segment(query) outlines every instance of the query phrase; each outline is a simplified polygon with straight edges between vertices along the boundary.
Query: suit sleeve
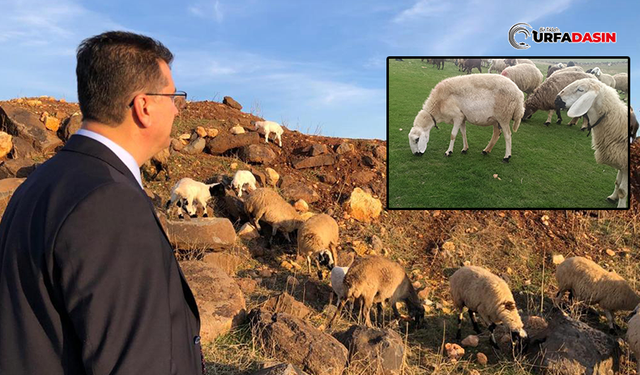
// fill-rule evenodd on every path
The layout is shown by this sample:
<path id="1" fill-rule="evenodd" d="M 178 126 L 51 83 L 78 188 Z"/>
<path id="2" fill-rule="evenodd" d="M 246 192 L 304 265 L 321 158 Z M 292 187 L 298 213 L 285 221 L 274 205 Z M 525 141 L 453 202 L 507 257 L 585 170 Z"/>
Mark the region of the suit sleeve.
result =
<path id="1" fill-rule="evenodd" d="M 82 353 L 86 371 L 90 374 L 168 374 L 170 370 L 171 346 L 171 330 L 169 300 L 170 254 L 161 242 L 165 240 L 156 223 L 150 207 L 144 196 L 131 185 L 124 183 L 113 183 L 94 190 L 73 209 L 59 230 L 55 243 L 54 258 L 60 273 L 60 283 L 67 313 L 83 346 Z"/>

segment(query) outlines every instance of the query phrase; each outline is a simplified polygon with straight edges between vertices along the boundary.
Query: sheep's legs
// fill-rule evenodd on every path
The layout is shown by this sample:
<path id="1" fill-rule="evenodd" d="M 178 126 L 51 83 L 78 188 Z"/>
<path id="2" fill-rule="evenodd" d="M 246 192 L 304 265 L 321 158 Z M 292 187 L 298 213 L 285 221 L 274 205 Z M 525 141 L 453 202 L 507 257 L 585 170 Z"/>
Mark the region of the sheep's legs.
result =
<path id="1" fill-rule="evenodd" d="M 616 329 L 618 329 L 621 327 L 618 327 L 615 323 L 613 315 L 610 310 L 605 310 L 605 314 L 607 318 L 609 327 L 609 332 L 610 334 L 614 334 L 616 333 Z"/>
<path id="2" fill-rule="evenodd" d="M 461 329 L 463 318 L 463 309 L 461 309 L 459 314 L 458 317 L 458 324 L 456 336 L 456 340 L 460 340 L 461 338 Z"/>
<path id="3" fill-rule="evenodd" d="M 338 307 L 335 312 L 334 315 L 330 321 L 327 326 L 327 328 L 330 328 L 338 315 L 340 315 L 344 306 L 346 299 L 346 298 L 339 301 Z"/>
<path id="4" fill-rule="evenodd" d="M 477 322 L 477 320 L 475 316 L 475 312 L 471 311 L 473 310 L 468 310 L 468 313 L 470 317 L 471 321 L 473 325 L 474 331 L 479 334 L 481 333 L 481 330 Z"/>
<path id="5" fill-rule="evenodd" d="M 618 208 L 627 208 L 628 188 L 628 169 L 627 169 L 623 171 L 622 172 L 622 177 L 621 182 L 619 185 L 618 191 L 619 193 Z"/>
<path id="6" fill-rule="evenodd" d="M 461 152 L 462 154 L 466 154 L 469 147 L 467 140 L 466 129 L 466 123 L 463 121 L 460 128 L 460 132 L 462 133 L 463 141 L 463 148 Z"/>
<path id="7" fill-rule="evenodd" d="M 371 308 L 373 304 L 373 297 L 363 296 L 364 299 L 363 304 L 364 308 L 363 309 L 364 317 L 366 326 L 371 328 L 372 326 L 370 315 Z"/>
<path id="8" fill-rule="evenodd" d="M 499 349 L 494 333 L 495 327 L 496 329 L 496 324 L 494 323 L 492 323 L 488 328 L 490 332 L 490 340 L 491 344 L 494 348 Z"/>
<path id="9" fill-rule="evenodd" d="M 505 126 L 501 126 L 504 134 L 504 137 L 506 146 L 505 157 L 503 158 L 503 162 L 508 162 L 511 156 L 511 131 L 509 127 L 509 122 L 507 122 Z"/>
<path id="10" fill-rule="evenodd" d="M 548 126 L 551 122 L 553 113 L 556 111 L 554 110 L 549 110 L 548 115 L 548 117 L 544 124 Z"/>
<path id="11" fill-rule="evenodd" d="M 459 130 L 461 126 L 461 123 L 464 122 L 464 118 L 462 121 L 458 120 L 455 120 L 451 134 L 450 143 L 449 147 L 445 153 L 445 156 L 449 156 L 452 154 L 456 137 Z"/>
<path id="12" fill-rule="evenodd" d="M 265 129 L 265 143 L 268 143 L 268 139 L 269 135 L 270 132 Z"/>
<path id="13" fill-rule="evenodd" d="M 617 176 L 615 182 L 614 190 L 612 194 L 606 198 L 610 201 L 614 202 L 618 200 L 618 188 L 621 182 L 622 178 L 622 171 L 618 170 Z"/>
<path id="14" fill-rule="evenodd" d="M 283 147 L 282 146 L 281 134 L 276 134 L 276 137 L 278 141 L 279 145 L 279 147 Z"/>
<path id="15" fill-rule="evenodd" d="M 493 133 L 492 137 L 490 141 L 483 151 L 483 154 L 487 154 L 491 152 L 492 149 L 496 143 L 499 138 L 500 133 L 500 129 L 498 125 L 494 125 L 493 129 Z"/>
<path id="16" fill-rule="evenodd" d="M 313 257 L 315 258 L 315 263 L 316 263 L 318 279 L 321 280 L 323 280 L 323 274 L 321 270 L 319 262 L 317 257 Z M 311 276 L 311 272 L 309 268 L 309 273 Z M 309 263 L 310 265 L 310 262 Z"/>

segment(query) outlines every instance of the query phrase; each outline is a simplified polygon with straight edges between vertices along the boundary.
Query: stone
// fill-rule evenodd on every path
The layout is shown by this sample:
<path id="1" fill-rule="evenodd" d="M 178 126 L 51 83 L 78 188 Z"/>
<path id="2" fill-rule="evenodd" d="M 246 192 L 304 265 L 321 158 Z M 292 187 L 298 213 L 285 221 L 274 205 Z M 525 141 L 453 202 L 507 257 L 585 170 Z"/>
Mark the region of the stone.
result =
<path id="1" fill-rule="evenodd" d="M 488 358 L 487 357 L 484 353 L 480 352 L 479 351 L 476 355 L 477 362 L 481 365 L 485 366 L 488 362 Z"/>
<path id="2" fill-rule="evenodd" d="M 0 105 L 0 131 L 4 131 L 15 137 L 21 137 L 31 144 L 36 150 L 42 154 L 52 154 L 63 145 L 62 141 L 54 134 L 47 130 L 42 122 L 40 122 L 38 116 L 20 107 L 5 102 Z"/>
<path id="3" fill-rule="evenodd" d="M 249 223 L 245 223 L 240 229 L 237 233 L 238 237 L 249 240 L 255 239 L 260 237 L 260 235 L 256 228 L 251 224 Z"/>
<path id="4" fill-rule="evenodd" d="M 479 340 L 478 336 L 474 335 L 469 335 L 462 340 L 461 345 L 466 347 L 471 346 L 471 347 L 475 347 L 478 345 L 479 341 Z"/>
<path id="5" fill-rule="evenodd" d="M 312 168 L 315 167 L 332 165 L 336 163 L 336 158 L 332 155 L 321 155 L 317 156 L 309 157 L 301 159 L 293 163 L 293 167 L 296 169 Z"/>
<path id="6" fill-rule="evenodd" d="M 557 265 L 561 264 L 564 260 L 564 256 L 560 254 L 555 254 L 557 255 L 553 255 L 552 260 L 553 264 Z"/>
<path id="7" fill-rule="evenodd" d="M 287 293 L 283 293 L 269 299 L 263 304 L 263 308 L 273 312 L 284 312 L 303 320 L 312 314 L 312 310 L 305 305 L 305 304 L 295 300 L 292 296 Z"/>
<path id="8" fill-rule="evenodd" d="M 382 210 L 382 204 L 380 200 L 373 197 L 359 188 L 355 188 L 347 202 L 345 204 L 347 213 L 353 218 L 361 222 L 369 222 L 378 217 Z"/>
<path id="9" fill-rule="evenodd" d="M 258 167 L 254 166 L 250 166 L 250 170 L 256 179 L 257 187 L 261 186 L 266 187 L 267 185 L 266 181 L 267 177 L 266 178 L 266 173 L 259 169 Z M 248 185 L 246 188 L 248 192 L 249 191 L 250 191 Z"/>
<path id="10" fill-rule="evenodd" d="M 35 170 L 38 164 L 29 159 L 10 159 L 0 163 L 0 179 L 18 177 L 16 178 L 21 178 L 26 177 Z"/>
<path id="11" fill-rule="evenodd" d="M 248 133 L 237 135 L 220 135 L 207 141 L 207 149 L 210 154 L 217 155 L 222 154 L 229 150 L 253 144 L 259 143 L 260 137 L 257 132 L 248 132 Z"/>
<path id="12" fill-rule="evenodd" d="M 25 180 L 25 178 L 5 178 L 0 180 L 0 219 L 5 211 L 9 201 L 15 191 Z"/>
<path id="13" fill-rule="evenodd" d="M 145 179 L 150 181 L 157 180 L 169 180 L 169 158 L 171 154 L 168 147 L 160 151 L 154 155 L 151 159 L 144 163 L 140 169 L 142 175 Z"/>
<path id="14" fill-rule="evenodd" d="M 243 134 L 245 133 L 245 129 L 241 126 L 235 126 L 230 129 L 230 133 L 234 135 L 238 135 Z"/>
<path id="15" fill-rule="evenodd" d="M 278 365 L 269 367 L 258 371 L 251 375 L 305 375 L 307 374 L 295 366 L 288 364 L 280 364 Z"/>
<path id="16" fill-rule="evenodd" d="M 57 132 L 60 127 L 60 121 L 58 118 L 51 116 L 45 116 L 44 122 L 45 128 L 46 128 L 54 132 Z"/>
<path id="17" fill-rule="evenodd" d="M 5 132 L 0 131 L 0 158 L 3 158 L 10 153 L 13 147 L 12 136 L 9 134 Z"/>
<path id="18" fill-rule="evenodd" d="M 12 141 L 13 145 L 13 148 L 10 153 L 12 159 L 32 159 L 41 155 L 29 142 L 19 137 L 13 137 Z"/>
<path id="19" fill-rule="evenodd" d="M 384 146 L 378 146 L 374 148 L 373 152 L 374 156 L 385 161 L 386 161 L 387 157 L 387 148 Z"/>
<path id="20" fill-rule="evenodd" d="M 237 283 L 241 290 L 245 295 L 250 294 L 254 292 L 258 285 L 258 283 L 256 280 L 249 278 L 238 278 L 240 279 L 236 279 L 236 284 Z"/>
<path id="21" fill-rule="evenodd" d="M 238 110 L 240 110 L 242 109 L 242 105 L 241 105 L 231 97 L 229 96 L 225 96 L 223 99 L 223 104 L 224 104 Z"/>
<path id="22" fill-rule="evenodd" d="M 314 144 L 312 145 L 311 145 L 308 151 L 308 155 L 311 156 L 316 156 L 324 154 L 326 154 L 329 152 L 327 146 L 323 144 Z"/>
<path id="23" fill-rule="evenodd" d="M 245 146 L 241 149 L 239 155 L 240 159 L 246 163 L 269 164 L 276 159 L 276 154 L 271 150 L 269 146 L 262 144 L 250 144 L 252 145 Z"/>
<path id="24" fill-rule="evenodd" d="M 203 138 L 207 136 L 208 135 L 206 130 L 202 126 L 198 126 L 195 131 L 197 135 L 201 138 Z"/>
<path id="25" fill-rule="evenodd" d="M 350 179 L 351 183 L 357 185 L 362 186 L 366 185 L 372 181 L 376 176 L 376 173 L 372 171 L 365 171 L 361 170 L 354 173 L 350 176 Z"/>
<path id="26" fill-rule="evenodd" d="M 181 152 L 187 154 L 191 155 L 195 155 L 201 153 L 204 149 L 206 145 L 206 142 L 204 138 L 198 137 L 182 149 Z"/>
<path id="27" fill-rule="evenodd" d="M 216 252 L 212 253 L 209 253 L 204 256 L 203 261 L 207 263 L 211 264 L 220 268 L 224 271 L 230 276 L 235 276 L 236 272 L 239 267 L 243 262 L 242 258 L 235 255 L 222 252 Z"/>
<path id="28" fill-rule="evenodd" d="M 253 309 L 249 315 L 254 336 L 268 355 L 274 355 L 281 359 L 299 366 L 305 371 L 314 374 L 338 375 L 342 374 L 347 364 L 348 351 L 340 342 L 331 336 L 320 331 L 310 324 L 287 313 L 272 313 L 264 309 Z"/>
<path id="29" fill-rule="evenodd" d="M 376 235 L 374 235 L 371 237 L 371 241 L 372 249 L 376 251 L 377 252 L 381 252 L 383 248 L 383 244 L 381 239 Z"/>
<path id="30" fill-rule="evenodd" d="M 294 203 L 294 207 L 297 211 L 301 212 L 305 212 L 308 211 L 309 207 L 307 203 L 302 199 L 299 200 Z"/>
<path id="31" fill-rule="evenodd" d="M 346 142 L 341 143 L 336 149 L 336 153 L 340 155 L 350 152 L 354 151 L 355 149 L 354 145 L 350 143 Z"/>
<path id="32" fill-rule="evenodd" d="M 180 151 L 186 146 L 178 139 L 172 139 L 171 142 L 171 148 L 176 151 Z"/>
<path id="33" fill-rule="evenodd" d="M 265 169 L 266 175 L 266 180 L 267 184 L 274 187 L 277 186 L 278 180 L 280 179 L 280 175 L 273 169 L 268 167 Z"/>
<path id="34" fill-rule="evenodd" d="M 246 306 L 244 297 L 237 284 L 221 269 L 208 263 L 199 261 L 182 261 L 180 265 L 198 306 L 201 324 L 200 329 L 201 343 L 211 343 L 220 335 L 226 333 L 243 323 L 246 317 Z"/>
<path id="35" fill-rule="evenodd" d="M 307 203 L 313 203 L 319 201 L 320 197 L 318 193 L 306 184 L 302 182 L 298 182 L 282 187 L 282 192 L 285 199 L 292 201 L 304 200 Z"/>
<path id="36" fill-rule="evenodd" d="M 228 248 L 235 244 L 236 234 L 231 221 L 225 218 L 195 218 L 188 221 L 182 220 L 167 220 L 167 234 L 172 244 L 176 247 L 183 250 L 204 249 L 211 249 L 218 250 Z"/>
<path id="37" fill-rule="evenodd" d="M 324 183 L 331 185 L 337 183 L 337 178 L 334 176 L 330 174 L 323 174 L 318 176 L 319 180 Z"/>
<path id="38" fill-rule="evenodd" d="M 373 168 L 376 167 L 377 163 L 375 161 L 371 156 L 366 155 L 362 157 L 362 162 L 365 166 Z"/>
<path id="39" fill-rule="evenodd" d="M 369 328 L 353 325 L 347 331 L 334 335 L 343 345 L 349 349 L 349 357 L 350 369 L 353 368 L 355 373 L 370 374 L 399 374 L 402 366 L 404 353 L 404 343 L 401 336 L 396 332 L 391 329 L 383 329 Z"/>
<path id="40" fill-rule="evenodd" d="M 465 352 L 465 351 L 462 347 L 457 344 L 453 343 L 446 343 L 445 346 L 445 350 L 449 359 L 453 360 L 457 360 L 462 358 Z"/>
<path id="41" fill-rule="evenodd" d="M 207 135 L 207 137 L 213 138 L 215 137 L 219 134 L 219 130 L 214 128 L 208 128 L 206 129 Z"/>

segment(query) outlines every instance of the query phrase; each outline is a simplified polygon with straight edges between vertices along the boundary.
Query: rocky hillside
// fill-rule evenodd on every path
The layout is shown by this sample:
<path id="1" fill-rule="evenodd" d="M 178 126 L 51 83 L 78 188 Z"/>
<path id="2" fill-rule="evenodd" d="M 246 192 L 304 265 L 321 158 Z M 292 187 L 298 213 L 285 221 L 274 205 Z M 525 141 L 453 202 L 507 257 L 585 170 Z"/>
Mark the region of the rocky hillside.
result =
<path id="1" fill-rule="evenodd" d="M 208 374 L 249 374 L 282 362 L 297 366 L 277 371 L 317 373 L 494 374 L 533 374 L 541 364 L 558 374 L 577 374 L 595 368 L 633 375 L 635 363 L 623 341 L 626 324 L 619 313 L 617 323 L 623 328 L 615 335 L 608 335 L 606 323 L 594 309 L 568 307 L 569 318 L 563 318 L 550 298 L 558 291 L 553 273 L 559 257 L 586 256 L 625 277 L 638 291 L 640 230 L 638 215 L 640 145 L 631 145 L 631 209 L 627 211 L 384 211 L 377 217 L 376 202 L 386 203 L 386 150 L 384 141 L 331 138 L 285 129 L 282 148 L 254 132 L 250 121 L 261 119 L 241 110 L 241 106 L 230 98 L 224 102 L 187 102 L 174 123 L 172 147 L 143 167 L 144 184 L 177 247 L 176 252 L 198 298 L 202 317 Z M 211 200 L 210 209 L 217 218 L 179 219 L 164 209 L 172 186 L 184 176 L 204 182 L 229 182 L 236 170 L 251 170 L 261 185 L 270 185 L 301 211 L 315 213 L 329 213 L 339 224 L 341 236 L 338 265 L 347 265 L 353 258 L 378 253 L 400 262 L 419 291 L 426 310 L 424 326 L 416 327 L 397 322 L 387 323 L 384 330 L 369 330 L 353 327 L 355 315 L 345 314 L 331 330 L 326 327 L 336 308 L 329 281 L 307 273 L 306 259 L 295 255 L 296 246 L 277 236 L 273 245 L 245 224 L 233 191 Z M 455 339 L 456 317 L 448 291 L 448 276 L 463 264 L 483 265 L 506 280 L 513 291 L 519 308 L 528 328 L 547 344 L 532 349 L 529 355 L 514 358 L 505 342 L 501 342 L 501 351 L 490 348 L 486 332 L 480 335 L 477 347 L 467 340 L 463 352 L 448 344 L 462 344 Z M 79 126 L 78 105 L 48 98 L 23 98 L 0 103 L 0 129 L 12 137 L 0 136 L 0 207 L 1 211 L 20 180 L 54 153 Z M 356 195 L 363 198 L 364 212 L 352 205 Z M 581 338 L 567 344 L 556 332 Z M 463 322 L 463 337 L 473 333 L 470 322 Z M 542 349 L 549 353 L 541 360 L 534 357 Z"/>

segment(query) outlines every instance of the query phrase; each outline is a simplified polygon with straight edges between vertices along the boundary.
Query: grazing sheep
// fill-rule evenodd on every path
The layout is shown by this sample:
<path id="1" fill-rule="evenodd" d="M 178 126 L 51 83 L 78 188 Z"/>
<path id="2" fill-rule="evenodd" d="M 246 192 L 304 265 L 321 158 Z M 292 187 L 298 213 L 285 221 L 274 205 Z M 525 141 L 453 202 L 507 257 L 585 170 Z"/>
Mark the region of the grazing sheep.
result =
<path id="1" fill-rule="evenodd" d="M 587 72 L 594 75 L 602 82 L 610 87 L 615 88 L 616 88 L 616 83 L 615 79 L 611 75 L 603 73 L 602 72 L 598 67 L 594 67 L 594 68 Z"/>
<path id="2" fill-rule="evenodd" d="M 467 142 L 465 121 L 481 126 L 494 126 L 493 135 L 483 154 L 489 153 L 497 141 L 501 130 L 505 137 L 506 150 L 503 162 L 508 162 L 511 155 L 511 139 L 510 120 L 514 120 L 513 131 L 517 132 L 524 110 L 523 105 L 524 95 L 512 81 L 500 75 L 478 74 L 466 76 L 457 76 L 446 79 L 437 84 L 415 118 L 413 126 L 408 136 L 412 153 L 421 156 L 426 150 L 431 129 L 439 122 L 453 123 L 450 145 L 444 155 L 449 156 L 453 153 L 454 141 L 459 129 L 462 133 L 464 146 L 461 153 L 466 153 L 469 147 Z"/>
<path id="3" fill-rule="evenodd" d="M 637 364 L 637 374 L 640 374 L 640 315 L 638 312 L 639 307 L 635 307 L 634 313 L 632 317 L 628 323 L 628 329 L 626 335 L 626 339 L 631 350 L 634 354 L 636 358 Z"/>
<path id="4" fill-rule="evenodd" d="M 326 214 L 319 214 L 313 216 L 303 223 L 298 231 L 298 255 L 306 256 L 309 274 L 311 274 L 311 256 L 320 254 L 328 251 L 331 266 L 335 265 L 337 261 L 337 247 L 339 243 L 339 227 L 335 220 L 330 216 Z M 315 259 L 318 270 L 318 277 L 322 280 L 322 275 L 317 255 Z"/>
<path id="5" fill-rule="evenodd" d="M 290 243 L 289 233 L 297 230 L 303 221 L 295 209 L 282 198 L 278 193 L 271 189 L 267 188 L 258 188 L 249 195 L 244 204 L 245 209 L 248 215 L 252 219 L 254 227 L 259 230 L 261 229 L 259 222 L 262 221 L 267 223 L 272 226 L 272 231 L 269 243 L 271 242 L 279 229 Z"/>
<path id="6" fill-rule="evenodd" d="M 171 191 L 170 200 L 167 204 L 167 209 L 174 203 L 180 207 L 181 199 L 187 200 L 184 206 L 190 216 L 194 216 L 196 213 L 196 208 L 193 204 L 194 200 L 204 208 L 206 213 L 207 202 L 218 188 L 221 184 L 220 183 L 206 184 L 196 181 L 190 178 L 183 178 L 175 184 Z"/>
<path id="7" fill-rule="evenodd" d="M 534 65 L 536 64 L 532 61 L 528 59 L 505 59 L 505 64 L 508 66 L 513 66 L 521 64 L 528 64 L 536 66 Z"/>
<path id="8" fill-rule="evenodd" d="M 629 142 L 628 117 L 629 112 L 625 104 L 620 100 L 617 92 L 612 88 L 599 81 L 590 78 L 576 81 L 564 88 L 558 95 L 556 99 L 556 107 L 561 108 L 565 107 L 569 108 L 567 115 L 571 117 L 587 116 L 589 123 L 588 131 L 593 131 L 592 142 L 592 147 L 595 151 L 596 163 L 608 165 L 618 170 L 613 193 L 607 199 L 614 202 L 618 201 L 618 208 L 626 208 L 628 204 L 628 183 L 629 171 L 628 146 Z"/>
<path id="9" fill-rule="evenodd" d="M 494 69 L 497 73 L 501 73 L 507 66 L 504 60 L 505 59 L 493 59 L 492 58 L 490 67 L 488 72 L 491 73 Z"/>
<path id="10" fill-rule="evenodd" d="M 626 73 L 619 73 L 615 75 L 614 74 L 613 78 L 615 81 L 615 89 L 618 90 L 628 93 L 628 74 Z"/>
<path id="11" fill-rule="evenodd" d="M 630 135 L 632 139 L 631 142 L 634 143 L 637 137 L 637 133 L 639 129 L 639 125 L 636 117 L 632 107 L 630 109 Z"/>
<path id="12" fill-rule="evenodd" d="M 579 66 L 572 66 L 563 68 L 553 65 L 555 66 L 549 66 L 547 73 L 547 78 L 551 76 L 554 72 L 558 71 L 565 72 L 575 71 L 580 72 L 584 72 L 583 68 Z"/>
<path id="13" fill-rule="evenodd" d="M 525 64 L 519 64 L 519 65 L 508 67 L 503 70 L 501 74 L 502 75 L 512 80 L 517 85 L 520 90 L 529 95 L 543 82 L 543 76 L 539 69 L 535 65 Z"/>
<path id="14" fill-rule="evenodd" d="M 570 72 L 556 72 L 553 76 L 549 77 L 530 95 L 529 95 L 524 103 L 525 108 L 524 115 L 525 120 L 530 118 L 536 111 L 540 110 L 549 111 L 547 120 L 545 121 L 545 125 L 549 125 L 554 111 L 556 112 L 558 125 L 562 122 L 560 110 L 555 107 L 555 99 L 557 95 L 564 87 L 577 80 L 584 78 L 593 78 L 593 76 L 580 72 Z"/>
<path id="15" fill-rule="evenodd" d="M 613 272 L 608 272 L 594 262 L 583 257 L 572 257 L 563 261 L 556 269 L 556 277 L 559 289 L 557 297 L 561 297 L 565 292 L 569 291 L 570 299 L 575 298 L 588 304 L 593 305 L 597 304 L 604 310 L 609 323 L 609 328 L 611 332 L 615 331 L 613 313 L 619 310 L 633 310 L 640 302 L 640 296 L 633 290 L 625 279 Z"/>
<path id="16" fill-rule="evenodd" d="M 445 59 L 431 59 L 432 65 L 435 67 L 439 70 L 444 68 Z"/>
<path id="17" fill-rule="evenodd" d="M 341 300 L 345 298 L 344 287 L 344 278 L 350 267 L 344 267 L 334 266 L 331 270 L 330 280 L 331 282 L 331 286 L 338 299 L 337 302 L 337 306 L 339 306 Z"/>
<path id="18" fill-rule="evenodd" d="M 468 308 L 470 318 L 477 333 L 481 332 L 474 315 L 478 313 L 482 320 L 486 323 L 491 334 L 491 344 L 497 348 L 497 344 L 494 334 L 494 330 L 497 324 L 504 324 L 509 328 L 513 340 L 519 339 L 518 341 L 526 339 L 527 335 L 520 317 L 512 294 L 506 282 L 486 269 L 478 266 L 466 266 L 457 270 L 450 278 L 450 290 L 454 305 L 459 311 L 456 339 L 461 339 L 461 327 L 464 307 Z"/>
<path id="19" fill-rule="evenodd" d="M 349 269 L 344 278 L 344 296 L 328 326 L 332 325 L 337 316 L 340 315 L 346 301 L 362 298 L 362 307 L 361 312 L 364 316 L 366 326 L 371 327 L 370 310 L 374 303 L 385 303 L 388 299 L 397 320 L 400 316 L 396 306 L 397 302 L 404 301 L 410 314 L 418 326 L 421 322 L 425 311 L 415 289 L 401 265 L 381 256 L 371 256 L 355 262 Z"/>
<path id="20" fill-rule="evenodd" d="M 246 170 L 238 170 L 235 174 L 231 184 L 232 188 L 237 192 L 238 197 L 241 197 L 244 185 L 248 184 L 252 190 L 256 190 L 256 180 L 254 175 L 250 171 Z"/>
<path id="21" fill-rule="evenodd" d="M 466 71 L 468 75 L 469 74 L 471 73 L 472 69 L 476 68 L 478 69 L 480 73 L 482 73 L 481 66 L 481 59 L 466 59 L 465 61 L 464 59 L 463 70 Z"/>
<path id="22" fill-rule="evenodd" d="M 255 126 L 255 130 L 256 130 L 261 134 L 265 134 L 265 143 L 268 143 L 269 134 L 273 132 L 278 141 L 279 146 L 282 147 L 282 142 L 281 137 L 284 131 L 282 127 L 278 123 L 271 121 L 252 121 L 251 124 Z"/>

